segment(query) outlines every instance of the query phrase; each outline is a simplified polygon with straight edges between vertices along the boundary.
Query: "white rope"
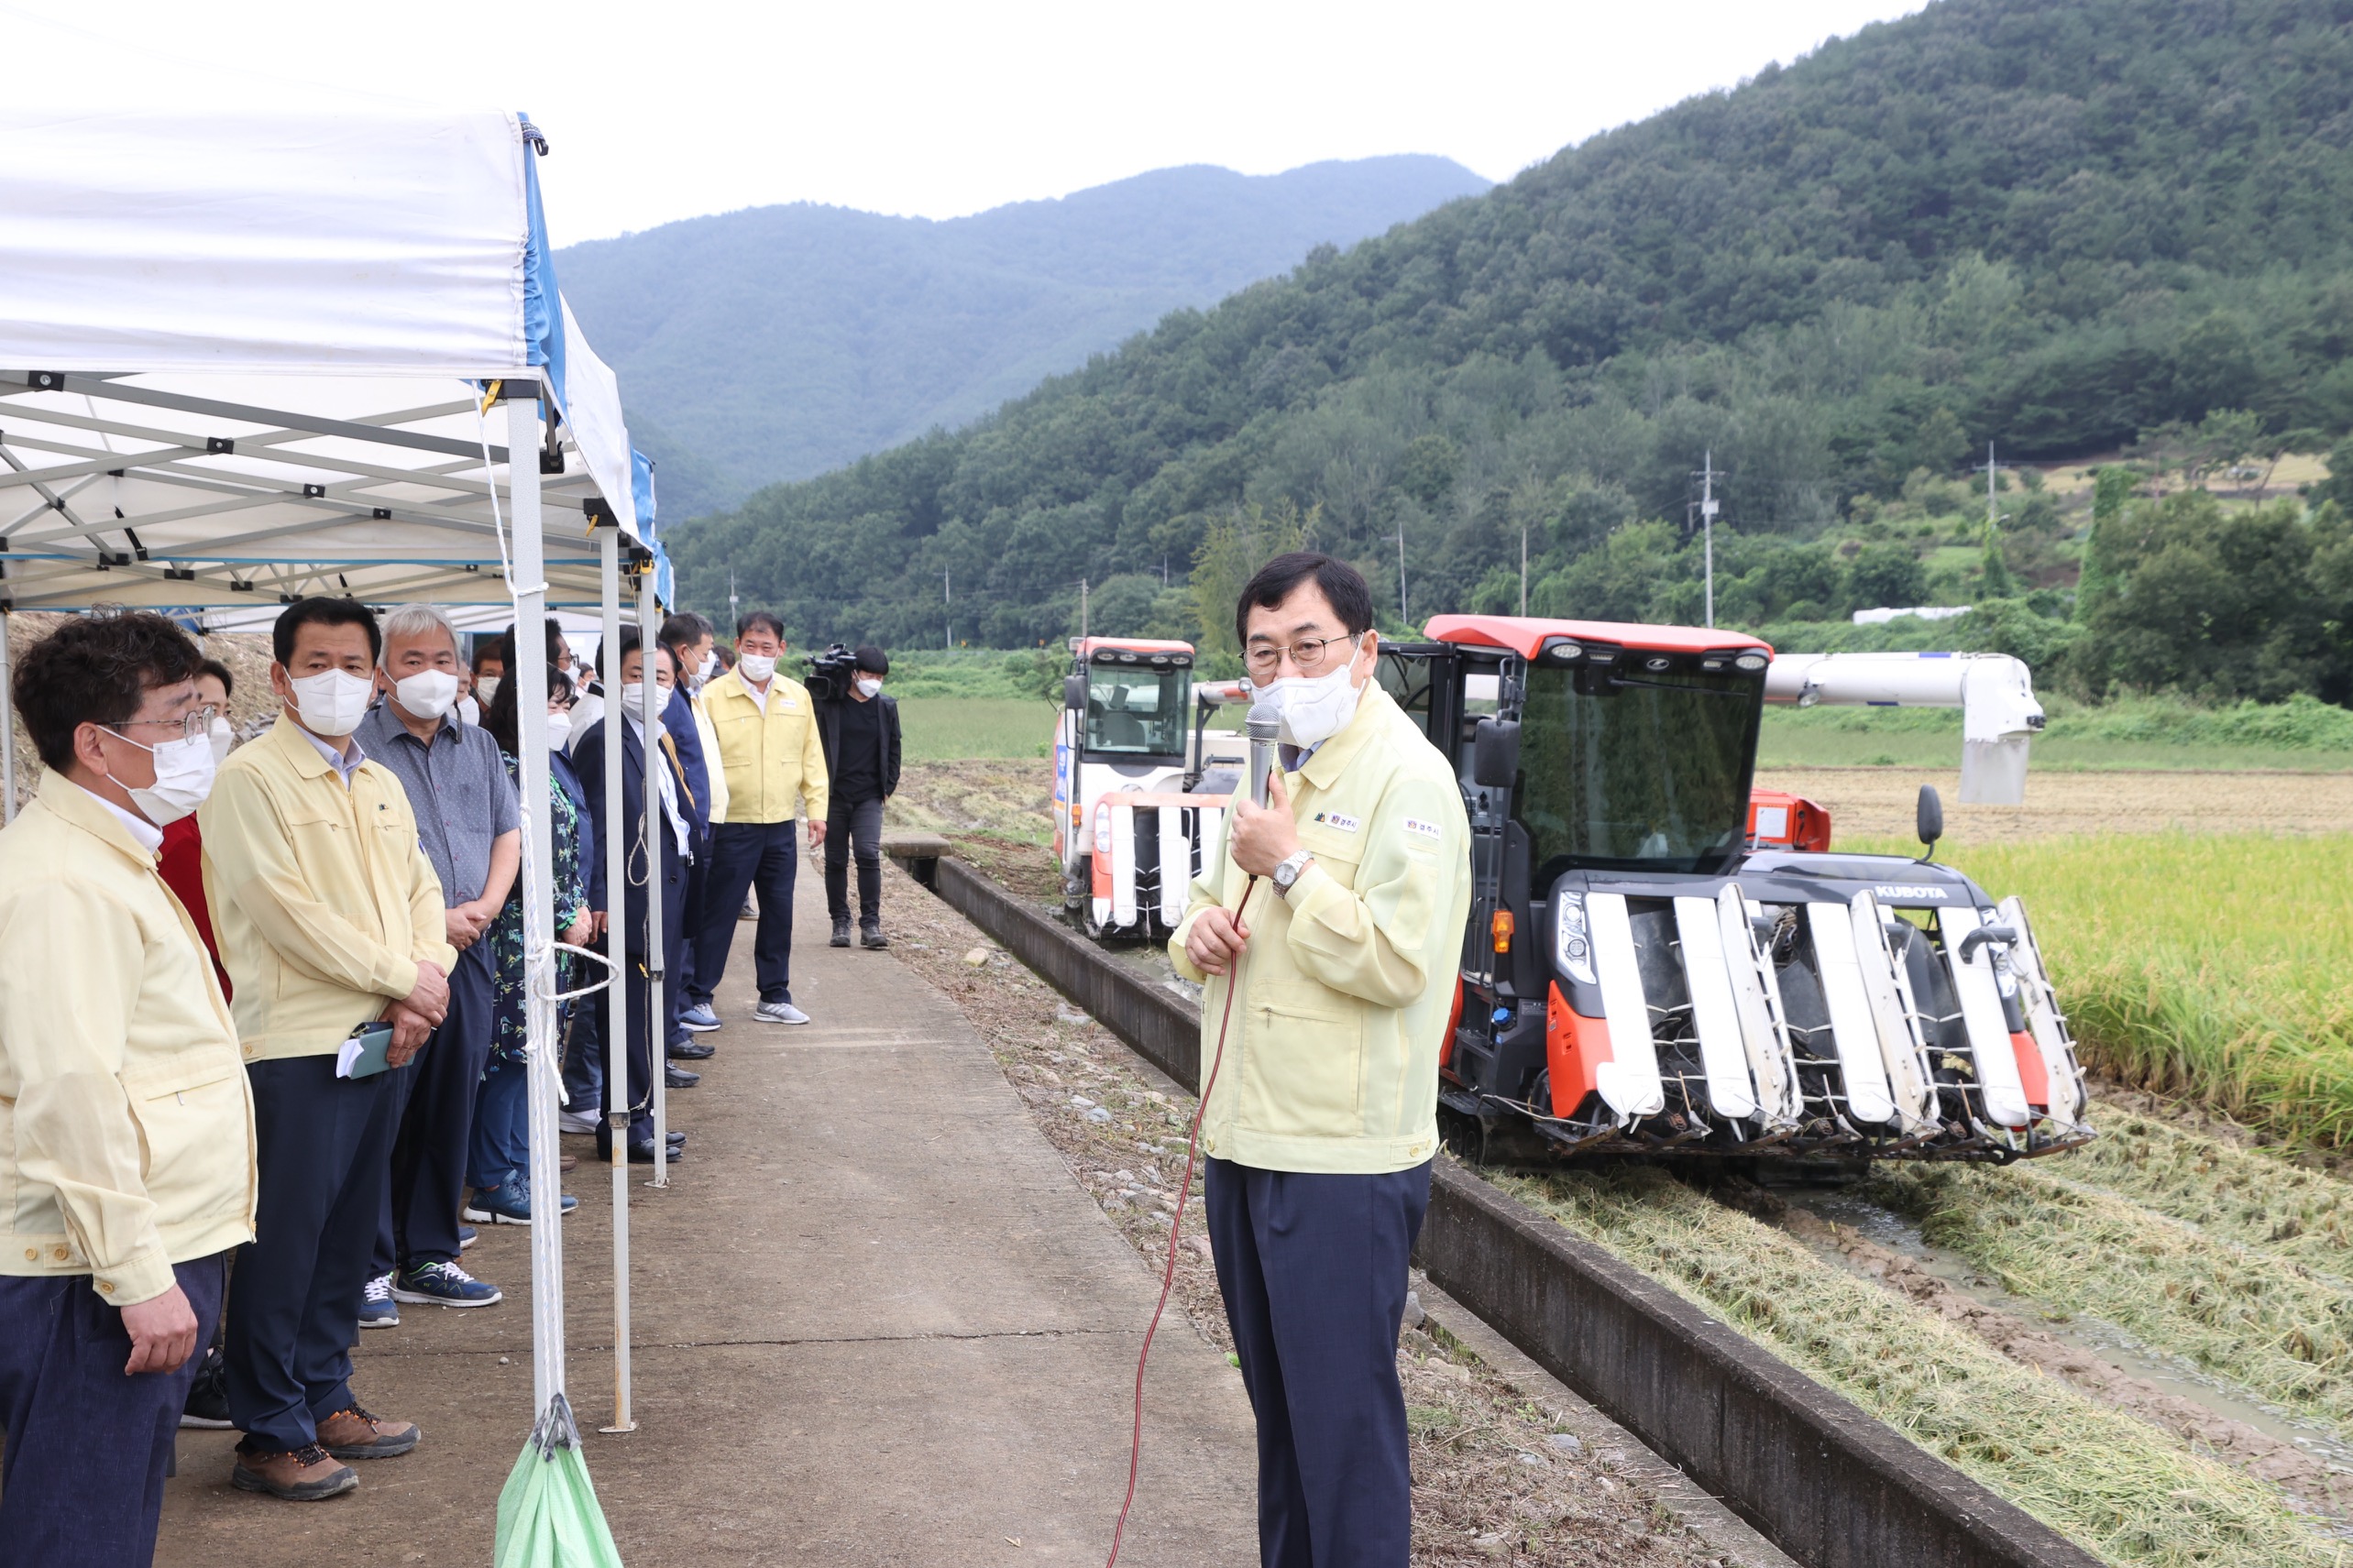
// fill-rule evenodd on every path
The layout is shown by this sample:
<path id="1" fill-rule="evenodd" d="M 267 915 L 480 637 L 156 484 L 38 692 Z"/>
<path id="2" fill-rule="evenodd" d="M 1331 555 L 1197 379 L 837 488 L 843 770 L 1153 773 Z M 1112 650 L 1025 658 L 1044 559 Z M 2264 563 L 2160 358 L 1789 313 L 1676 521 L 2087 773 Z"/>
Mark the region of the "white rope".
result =
<path id="1" fill-rule="evenodd" d="M 499 506 L 494 466 L 487 435 L 486 408 L 503 383 L 493 383 L 492 389 L 477 408 L 478 436 L 484 458 L 486 487 L 493 514 L 494 536 L 501 560 L 501 577 L 508 585 L 511 601 L 519 614 L 522 596 L 528 594 L 545 595 L 550 586 L 544 581 L 527 588 L 515 585 L 512 562 L 502 518 Z M 510 449 L 511 481 L 515 454 Z"/>

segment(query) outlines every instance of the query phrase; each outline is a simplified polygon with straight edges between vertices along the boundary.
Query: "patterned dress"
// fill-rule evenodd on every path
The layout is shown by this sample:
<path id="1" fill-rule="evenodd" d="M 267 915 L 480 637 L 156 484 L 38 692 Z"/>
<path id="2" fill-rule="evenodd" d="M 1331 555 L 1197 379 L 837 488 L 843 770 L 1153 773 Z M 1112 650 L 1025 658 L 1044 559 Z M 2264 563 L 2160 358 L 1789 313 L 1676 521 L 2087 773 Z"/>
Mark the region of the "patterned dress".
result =
<path id="1" fill-rule="evenodd" d="M 489 930 L 493 972 L 494 1025 L 486 1075 L 522 1059 L 526 1044 L 522 879 L 518 873 L 516 885 Z M 578 806 L 552 771 L 548 784 L 555 897 L 552 924 L 556 937 L 588 911 L 587 885 L 581 847 L 582 819 Z M 519 781 L 519 764 L 513 756 L 504 758 L 511 780 Z M 559 959 L 557 990 L 564 989 L 568 960 Z"/>

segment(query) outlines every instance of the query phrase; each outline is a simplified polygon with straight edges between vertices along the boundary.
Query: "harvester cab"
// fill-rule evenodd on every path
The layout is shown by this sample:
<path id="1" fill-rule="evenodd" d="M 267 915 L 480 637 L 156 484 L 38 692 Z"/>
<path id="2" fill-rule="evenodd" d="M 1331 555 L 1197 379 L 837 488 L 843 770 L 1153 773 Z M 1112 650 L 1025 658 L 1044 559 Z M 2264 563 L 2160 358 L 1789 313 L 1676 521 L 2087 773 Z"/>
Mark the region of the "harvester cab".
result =
<path id="1" fill-rule="evenodd" d="M 1457 765 L 1473 831 L 1474 900 L 1454 1022 L 1442 1049 L 1441 1105 L 1455 1140 L 1483 1155 L 1675 1153 L 2009 1160 L 2084 1141 L 2083 1074 L 2022 905 L 1996 902 L 1958 870 L 1911 857 L 1831 853 L 1829 815 L 1814 803 L 1751 787 L 1773 651 L 1756 639 L 1717 630 L 1449 615 L 1431 621 L 1426 642 L 1384 646 L 1379 678 Z"/>
<path id="2" fill-rule="evenodd" d="M 1194 799 L 1185 792 L 1202 774 L 1203 743 L 1194 718 L 1193 648 L 1182 641 L 1094 637 L 1075 640 L 1054 736 L 1053 842 L 1061 871 L 1066 912 L 1097 939 L 1163 938 L 1181 917 L 1204 826 L 1213 831 L 1225 797 Z"/>

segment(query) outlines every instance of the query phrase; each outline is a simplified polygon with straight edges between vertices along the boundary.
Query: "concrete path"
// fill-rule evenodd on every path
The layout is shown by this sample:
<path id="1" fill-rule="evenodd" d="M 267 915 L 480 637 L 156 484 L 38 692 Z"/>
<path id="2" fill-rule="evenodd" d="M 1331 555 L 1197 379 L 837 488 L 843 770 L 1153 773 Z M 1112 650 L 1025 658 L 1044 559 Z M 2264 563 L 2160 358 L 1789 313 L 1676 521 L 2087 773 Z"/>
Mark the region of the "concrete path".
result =
<path id="1" fill-rule="evenodd" d="M 819 872 L 804 861 L 796 937 L 795 998 L 818 1022 L 798 1030 L 753 1023 L 752 925 L 740 926 L 703 1085 L 670 1095 L 671 1124 L 689 1131 L 688 1156 L 660 1191 L 632 1170 L 636 1432 L 588 1437 L 589 1467 L 627 1564 L 1098 1563 L 1125 1486 L 1132 1367 L 1158 1284 L 1061 1163 L 953 1004 L 887 954 L 827 948 Z M 426 1441 L 409 1457 L 362 1464 L 359 1491 L 320 1505 L 291 1505 L 236 1493 L 226 1484 L 235 1433 L 183 1432 L 165 1506 L 159 1565 L 487 1564 L 496 1498 L 532 1420 L 525 1231 L 488 1230 L 467 1264 L 510 1293 L 504 1305 L 468 1312 L 406 1306 L 401 1328 L 365 1334 L 355 1387 L 371 1409 L 423 1423 Z M 1153 1348 L 1143 1482 L 1121 1562 L 1168 1568 L 1254 1560 L 1252 1427 L 1237 1375 L 1173 1312 Z M 611 1419 L 610 1176 L 577 1136 L 578 1212 L 566 1227 L 571 1392 L 585 1426 Z"/>

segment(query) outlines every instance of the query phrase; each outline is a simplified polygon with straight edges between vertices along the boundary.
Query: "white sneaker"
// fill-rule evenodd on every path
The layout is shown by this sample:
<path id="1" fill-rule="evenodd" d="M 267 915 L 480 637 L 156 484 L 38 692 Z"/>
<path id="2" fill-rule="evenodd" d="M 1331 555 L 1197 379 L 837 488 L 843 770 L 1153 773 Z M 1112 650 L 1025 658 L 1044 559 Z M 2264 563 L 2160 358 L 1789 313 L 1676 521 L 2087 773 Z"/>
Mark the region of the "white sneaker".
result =
<path id="1" fill-rule="evenodd" d="M 560 1133 L 594 1135 L 599 1124 L 599 1119 L 588 1114 L 569 1111 L 560 1111 L 558 1118 Z"/>
<path id="2" fill-rule="evenodd" d="M 761 1003 L 755 1009 L 754 1017 L 759 1021 L 795 1025 L 807 1025 L 811 1021 L 808 1015 L 789 1002 Z"/>
<path id="3" fill-rule="evenodd" d="M 397 1327 L 400 1322 L 398 1309 L 393 1300 L 391 1274 L 370 1277 L 364 1286 L 362 1304 L 357 1321 L 360 1327 L 366 1329 Z"/>

